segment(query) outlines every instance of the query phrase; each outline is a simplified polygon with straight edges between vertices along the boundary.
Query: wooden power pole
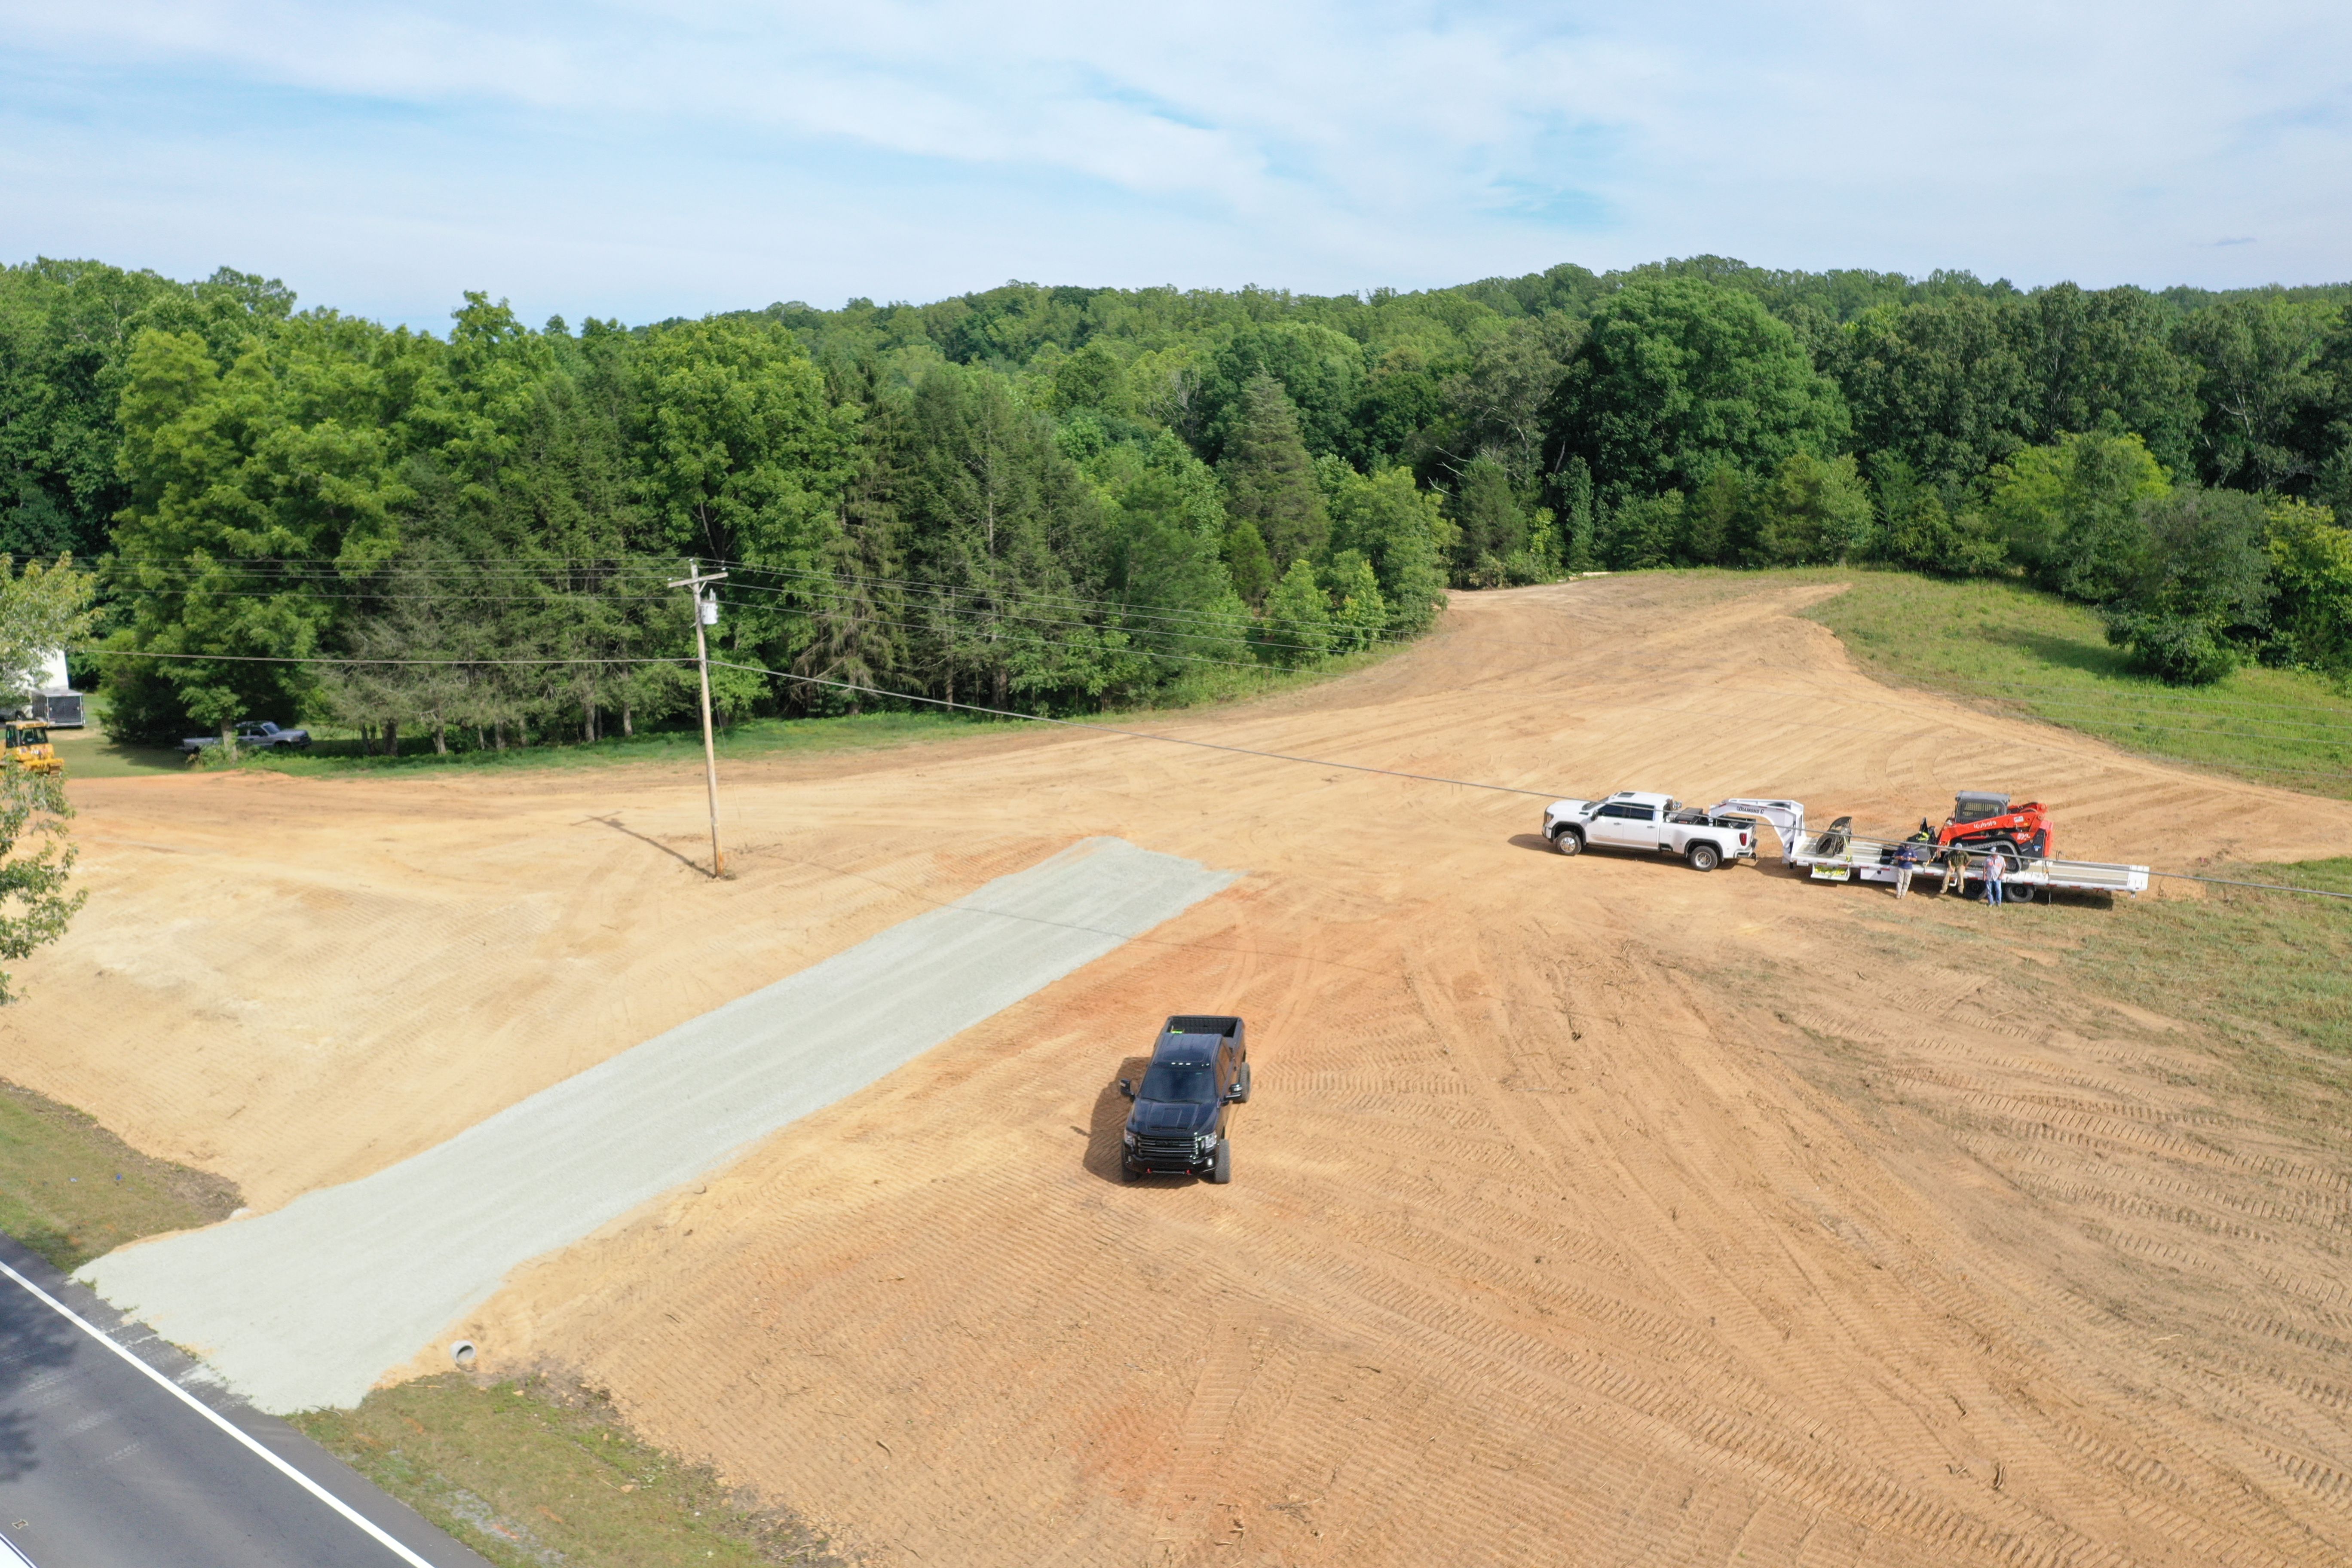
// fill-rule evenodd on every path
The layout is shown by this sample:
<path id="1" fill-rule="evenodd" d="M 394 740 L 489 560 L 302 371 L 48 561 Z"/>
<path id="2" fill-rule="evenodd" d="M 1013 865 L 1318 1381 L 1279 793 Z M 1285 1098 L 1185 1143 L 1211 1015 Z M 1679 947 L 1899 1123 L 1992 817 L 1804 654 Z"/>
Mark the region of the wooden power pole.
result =
<path id="1" fill-rule="evenodd" d="M 727 572 L 701 574 L 697 561 L 686 561 L 687 576 L 667 585 L 689 587 L 692 592 L 700 692 L 700 712 L 706 756 L 706 773 L 712 855 L 712 879 L 723 877 L 723 855 L 719 837 L 717 781 L 706 627 L 716 624 L 718 606 L 715 596 L 705 598 L 704 585 L 726 579 Z"/>

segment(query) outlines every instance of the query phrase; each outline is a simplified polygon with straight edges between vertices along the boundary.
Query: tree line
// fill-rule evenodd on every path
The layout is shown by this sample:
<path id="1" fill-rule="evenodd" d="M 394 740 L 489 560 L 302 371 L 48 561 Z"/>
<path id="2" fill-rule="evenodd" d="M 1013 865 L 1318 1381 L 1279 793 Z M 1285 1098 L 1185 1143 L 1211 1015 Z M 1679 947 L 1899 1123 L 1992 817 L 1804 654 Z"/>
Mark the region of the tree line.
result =
<path id="1" fill-rule="evenodd" d="M 677 566 L 688 557 L 726 566 L 716 697 L 723 713 L 847 710 L 895 690 L 987 706 L 1064 710 L 1177 697 L 1247 669 L 1306 664 L 1426 628 L 1444 592 L 1648 566 L 1879 563 L 1945 574 L 2011 575 L 2102 608 L 2114 638 L 2167 679 L 2208 680 L 2251 658 L 2352 673 L 2352 289 L 2024 290 L 1960 274 L 1790 273 L 1705 258 L 1598 275 L 1577 267 L 1423 292 L 1311 298 L 1284 292 L 1007 287 L 924 305 L 776 306 L 691 321 L 523 324 L 502 304 L 470 294 L 439 334 L 304 309 L 277 282 L 227 269 L 193 284 L 89 262 L 38 261 L 0 270 L 0 549 L 94 565 L 108 647 L 103 668 L 113 723 L 135 734 L 310 713 L 467 746 L 629 730 L 688 701 L 677 658 L 692 641 Z"/>

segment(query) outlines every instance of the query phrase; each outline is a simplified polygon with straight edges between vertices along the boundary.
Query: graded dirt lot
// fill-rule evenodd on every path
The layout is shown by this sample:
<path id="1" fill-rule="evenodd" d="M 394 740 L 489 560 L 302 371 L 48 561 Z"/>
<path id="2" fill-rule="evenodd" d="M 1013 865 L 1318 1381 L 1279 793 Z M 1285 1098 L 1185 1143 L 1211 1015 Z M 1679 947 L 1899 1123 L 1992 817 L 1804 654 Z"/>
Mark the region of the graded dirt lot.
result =
<path id="1" fill-rule="evenodd" d="M 2246 1081 L 2199 1030 L 2049 981 L 2033 910 L 1950 910 L 1741 866 L 1707 875 L 1626 857 L 1554 858 L 1534 838 L 1541 801 L 1099 736 L 1024 733 L 738 770 L 726 783 L 736 881 L 698 880 L 699 775 L 653 769 L 389 784 L 226 775 L 79 784 L 92 901 L 68 941 L 19 968 L 30 998 L 0 1023 L 10 1077 L 91 1112 L 145 1150 L 219 1172 L 263 1208 L 413 1153 L 611 1054 L 1091 834 L 1247 873 L 1226 892 L 760 1146 L 730 1171 L 527 1268 L 464 1323 L 488 1372 L 556 1363 L 604 1387 L 643 1432 L 837 1528 L 870 1561 L 887 1564 L 2337 1563 L 2352 1555 L 2352 1155 Z M 1458 598 L 1441 634 L 1383 666 L 1260 706 L 1154 720 L 1167 733 L 1549 791 L 1789 795 L 1897 831 L 1967 786 L 2012 789 L 2051 804 L 2068 855 L 2180 865 L 2352 854 L 2352 806 L 2189 773 L 1862 678 L 1827 631 L 1791 614 L 1825 589 L 1721 577 L 1639 576 Z M 1255 1069 L 1232 1186 L 1117 1179 L 1118 1078 L 1174 1010 L 1245 1014 Z"/>

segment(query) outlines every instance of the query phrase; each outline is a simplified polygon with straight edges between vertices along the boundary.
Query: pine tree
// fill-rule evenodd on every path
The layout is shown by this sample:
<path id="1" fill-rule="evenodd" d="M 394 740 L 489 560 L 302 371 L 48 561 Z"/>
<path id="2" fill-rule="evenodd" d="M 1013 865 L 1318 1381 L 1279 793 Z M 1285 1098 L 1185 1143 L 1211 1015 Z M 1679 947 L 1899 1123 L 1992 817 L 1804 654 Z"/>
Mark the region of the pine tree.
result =
<path id="1" fill-rule="evenodd" d="M 794 660 L 796 673 L 862 687 L 884 683 L 906 663 L 908 616 L 903 575 L 897 452 L 906 415 L 905 405 L 894 400 L 877 404 L 868 414 L 857 469 L 844 492 L 836 522 L 821 557 L 830 580 L 819 584 L 813 639 Z M 854 690 L 841 695 L 842 706 L 852 714 L 861 711 L 865 694 Z"/>
<path id="2" fill-rule="evenodd" d="M 1455 570 L 1455 582 L 1470 587 L 1493 587 L 1503 583 L 1507 563 L 1525 547 L 1526 524 L 1501 464 L 1482 455 L 1466 465 L 1449 509 L 1459 532 Z"/>
<path id="3" fill-rule="evenodd" d="M 1293 562 L 1318 552 L 1329 531 L 1320 487 L 1300 433 L 1297 411 L 1279 383 L 1262 374 L 1245 386 L 1238 423 L 1227 440 L 1219 467 L 1227 489 L 1227 510 L 1233 520 L 1253 524 L 1270 555 L 1275 572 L 1283 572 Z"/>

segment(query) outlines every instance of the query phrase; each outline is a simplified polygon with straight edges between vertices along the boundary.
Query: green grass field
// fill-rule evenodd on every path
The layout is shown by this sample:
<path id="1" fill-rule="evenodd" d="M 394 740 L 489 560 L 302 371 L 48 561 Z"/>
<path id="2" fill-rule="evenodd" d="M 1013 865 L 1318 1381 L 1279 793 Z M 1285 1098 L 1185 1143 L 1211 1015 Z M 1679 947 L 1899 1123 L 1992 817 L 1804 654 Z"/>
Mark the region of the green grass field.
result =
<path id="1" fill-rule="evenodd" d="M 1901 574 L 1859 571 L 1835 574 L 1847 590 L 1812 608 L 1809 616 L 1836 633 L 1861 667 L 1891 684 L 1922 688 L 2094 735 L 2128 750 L 2315 794 L 2352 799 L 2352 694 L 2304 671 L 2243 668 L 2209 689 L 2173 688 L 2131 671 L 2122 651 L 2108 646 L 2095 612 L 2015 584 L 1985 581 L 1949 582 Z"/>
<path id="2" fill-rule="evenodd" d="M 235 1184 L 221 1178 L 139 1152 L 82 1112 L 0 1079 L 0 1227 L 64 1271 L 142 1236 L 205 1225 L 226 1217 L 243 1202 Z"/>
<path id="3" fill-rule="evenodd" d="M 2221 1037 L 2256 1047 L 2290 1042 L 2317 1050 L 2343 1068 L 2352 1068 L 2352 858 L 2293 864 L 2200 868 L 2215 878 L 2323 889 L 2347 897 L 2325 899 L 2209 884 L 2199 900 L 2143 900 L 2108 912 L 2124 918 L 2072 921 L 2081 945 L 2067 952 L 2064 963 L 2105 994 L 2207 1027 Z"/>
<path id="4" fill-rule="evenodd" d="M 595 1392 L 538 1378 L 484 1385 L 456 1373 L 372 1392 L 355 1410 L 310 1412 L 292 1418 L 298 1427 L 501 1568 L 531 1568 L 556 1562 L 618 1568 L 722 1568 L 727 1565 L 837 1563 L 825 1542 L 789 1515 L 749 1506 L 709 1473 L 636 1440 Z"/>
<path id="5" fill-rule="evenodd" d="M 121 742 L 106 733 L 94 713 L 90 727 L 81 731 L 54 731 L 50 737 L 68 779 L 136 776 L 185 771 L 185 758 L 169 748 L 141 745 Z"/>

